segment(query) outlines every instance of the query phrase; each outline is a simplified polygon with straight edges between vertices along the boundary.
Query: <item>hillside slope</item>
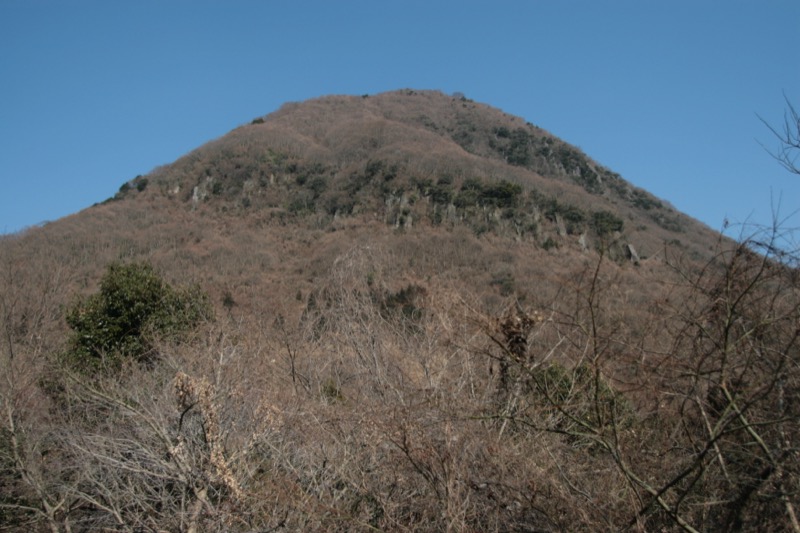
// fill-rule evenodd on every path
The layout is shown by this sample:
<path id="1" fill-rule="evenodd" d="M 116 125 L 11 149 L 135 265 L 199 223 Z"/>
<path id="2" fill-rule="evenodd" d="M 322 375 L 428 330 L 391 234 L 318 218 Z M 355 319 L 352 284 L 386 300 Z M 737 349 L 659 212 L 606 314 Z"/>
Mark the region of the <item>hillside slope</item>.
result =
<path id="1" fill-rule="evenodd" d="M 122 185 L 116 197 L 77 214 L 7 241 L 28 241 L 21 247 L 40 250 L 74 266 L 70 273 L 84 280 L 82 286 L 64 286 L 66 293 L 79 293 L 98 280 L 106 264 L 119 259 L 149 259 L 170 278 L 199 281 L 220 302 L 225 295 L 244 306 L 256 300 L 271 308 L 279 302 L 296 301 L 293 315 L 301 312 L 305 299 L 314 289 L 314 280 L 325 274 L 336 257 L 354 247 L 376 242 L 394 256 L 400 284 L 412 279 L 449 275 L 497 305 L 503 298 L 515 296 L 524 302 L 534 291 L 540 296 L 558 292 L 561 275 L 594 261 L 599 251 L 622 268 L 638 291 L 649 292 L 648 283 L 640 283 L 643 271 L 665 270 L 665 252 L 701 262 L 710 258 L 719 241 L 717 234 L 628 182 L 549 133 L 492 107 L 436 92 L 405 90 L 371 96 L 333 96 L 285 106 L 189 153 L 173 163 Z M 624 265 L 639 258 L 639 269 Z"/>
<path id="2" fill-rule="evenodd" d="M 285 106 L 121 187 L 116 197 L 64 219 L 0 240 L 0 401 L 0 524 L 12 531 L 609 531 L 788 530 L 796 524 L 798 424 L 800 287 L 794 270 L 744 244 L 728 241 L 534 125 L 488 106 L 437 92 L 404 90 L 371 96 L 331 96 Z M 182 315 L 192 328 L 176 332 Z"/>
<path id="3" fill-rule="evenodd" d="M 298 104 L 288 104 L 276 112 L 238 129 L 147 177 L 161 192 L 197 206 L 203 203 L 244 214 L 272 209 L 272 216 L 314 214 L 317 225 L 325 227 L 333 218 L 368 212 L 388 223 L 409 225 L 416 221 L 435 225 L 454 220 L 465 220 L 479 232 L 501 226 L 540 244 L 555 233 L 580 235 L 624 228 L 625 238 L 648 255 L 658 252 L 666 241 L 682 245 L 703 258 L 716 238 L 704 226 L 677 212 L 662 201 L 624 181 L 620 176 L 601 166 L 576 149 L 535 126 L 490 107 L 439 93 L 408 90 L 363 97 L 327 97 Z M 597 213 L 614 214 L 606 227 L 596 221 Z"/>

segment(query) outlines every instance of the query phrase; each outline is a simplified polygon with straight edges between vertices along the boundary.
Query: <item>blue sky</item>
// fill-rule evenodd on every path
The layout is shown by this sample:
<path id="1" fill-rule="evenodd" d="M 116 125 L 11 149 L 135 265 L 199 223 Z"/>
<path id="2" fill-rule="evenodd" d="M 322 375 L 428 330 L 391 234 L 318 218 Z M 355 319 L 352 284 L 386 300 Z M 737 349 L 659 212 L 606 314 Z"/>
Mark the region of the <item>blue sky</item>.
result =
<path id="1" fill-rule="evenodd" d="M 800 178 L 783 170 L 758 143 L 778 147 L 758 116 L 779 125 L 785 109 L 784 94 L 800 107 L 800 3 L 796 0 L 668 1 L 627 0 L 505 1 L 244 1 L 84 1 L 0 0 L 0 234 L 64 216 L 112 196 L 123 182 L 172 161 L 196 147 L 286 103 L 328 94 L 363 94 L 405 88 L 457 91 L 533 122 L 583 149 L 589 156 L 717 230 L 724 221 L 770 223 L 772 205 L 780 201 L 783 216 L 800 209 Z"/>

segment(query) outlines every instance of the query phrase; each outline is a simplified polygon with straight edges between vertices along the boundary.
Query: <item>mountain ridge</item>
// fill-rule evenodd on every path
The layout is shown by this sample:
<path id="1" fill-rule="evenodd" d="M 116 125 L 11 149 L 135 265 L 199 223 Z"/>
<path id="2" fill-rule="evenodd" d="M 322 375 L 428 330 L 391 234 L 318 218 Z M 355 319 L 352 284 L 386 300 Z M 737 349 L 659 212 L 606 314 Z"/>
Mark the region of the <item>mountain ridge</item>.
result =
<path id="1" fill-rule="evenodd" d="M 653 253 L 665 241 L 687 241 L 695 254 L 703 255 L 714 235 L 709 228 L 672 208 L 669 204 L 636 187 L 572 147 L 538 127 L 486 105 L 434 91 L 401 90 L 372 96 L 330 96 L 282 106 L 279 110 L 244 125 L 144 177 L 183 200 L 208 201 L 218 194 L 235 200 L 229 208 L 253 205 L 275 209 L 291 207 L 332 215 L 347 215 L 354 205 L 339 205 L 335 196 L 350 196 L 358 190 L 350 184 L 354 177 L 370 182 L 379 173 L 386 181 L 379 190 L 373 187 L 369 195 L 385 203 L 390 197 L 412 192 L 430 202 L 430 189 L 424 180 L 434 182 L 443 176 L 451 179 L 454 195 L 468 178 L 494 183 L 501 180 L 524 186 L 525 194 L 539 193 L 539 199 L 523 206 L 543 212 L 545 202 L 556 202 L 588 211 L 608 211 L 632 221 L 626 225 L 634 246 L 650 248 L 645 255 Z M 311 189 L 298 193 L 279 189 L 311 177 Z M 141 178 L 124 185 L 124 193 L 140 187 Z M 585 219 L 569 231 L 581 234 L 586 228 Z M 417 219 L 431 219 L 431 213 L 416 210 Z M 705 245 L 692 241 L 695 234 L 702 234 Z M 544 217 L 555 223 L 553 208 Z M 653 239 L 641 232 L 655 229 Z M 362 206 L 379 212 L 380 205 Z M 423 181 L 422 187 L 416 186 L 411 180 Z"/>

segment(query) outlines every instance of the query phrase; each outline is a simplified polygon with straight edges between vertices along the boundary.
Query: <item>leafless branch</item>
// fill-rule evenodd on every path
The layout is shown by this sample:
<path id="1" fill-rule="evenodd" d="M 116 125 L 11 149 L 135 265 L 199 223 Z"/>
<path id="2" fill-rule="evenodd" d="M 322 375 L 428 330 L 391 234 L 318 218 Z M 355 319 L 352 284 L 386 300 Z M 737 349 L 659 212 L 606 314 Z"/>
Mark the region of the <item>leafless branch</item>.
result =
<path id="1" fill-rule="evenodd" d="M 771 124 L 763 118 L 759 116 L 759 118 L 765 125 L 779 142 L 779 147 L 774 150 L 766 149 L 785 169 L 794 174 L 800 175 L 800 162 L 797 161 L 800 156 L 800 115 L 793 105 L 788 96 L 784 95 L 786 103 L 786 110 L 784 114 L 784 120 L 782 126 L 775 126 Z"/>

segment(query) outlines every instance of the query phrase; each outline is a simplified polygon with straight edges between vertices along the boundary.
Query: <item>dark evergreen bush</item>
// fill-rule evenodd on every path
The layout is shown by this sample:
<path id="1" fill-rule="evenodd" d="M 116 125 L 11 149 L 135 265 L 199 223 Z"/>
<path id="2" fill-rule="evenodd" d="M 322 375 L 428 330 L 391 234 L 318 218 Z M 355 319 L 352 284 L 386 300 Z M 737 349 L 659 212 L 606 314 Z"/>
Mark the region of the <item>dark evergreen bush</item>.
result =
<path id="1" fill-rule="evenodd" d="M 174 337 L 213 315 L 207 296 L 197 288 L 175 288 L 164 282 L 149 263 L 114 263 L 109 266 L 102 280 L 99 292 L 77 302 L 67 313 L 66 320 L 74 332 L 65 355 L 66 362 L 82 371 L 118 369 L 124 360 L 144 361 L 153 357 L 153 339 L 160 337 Z"/>

